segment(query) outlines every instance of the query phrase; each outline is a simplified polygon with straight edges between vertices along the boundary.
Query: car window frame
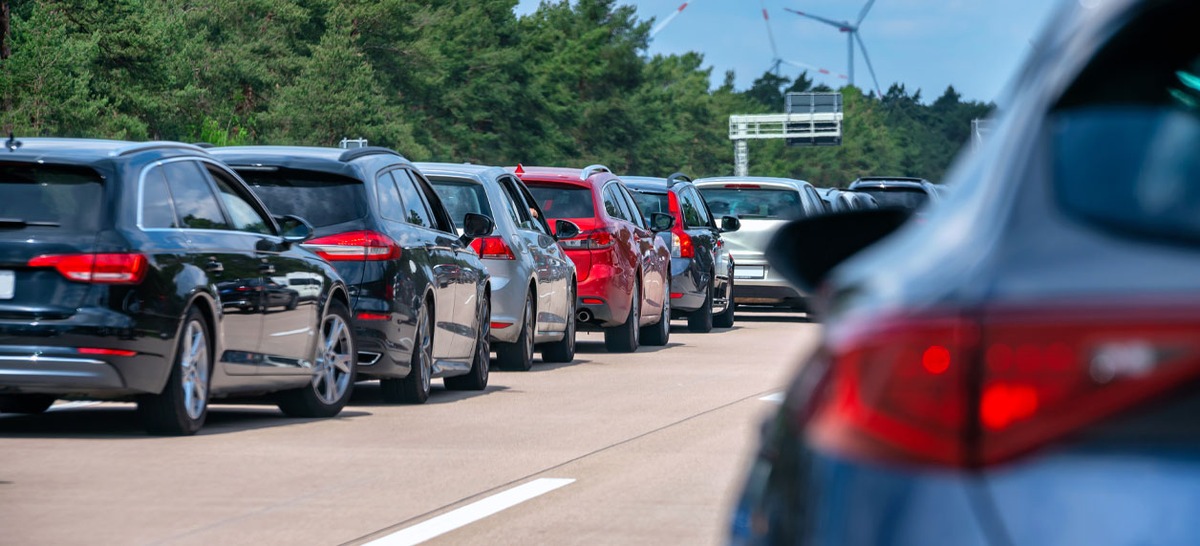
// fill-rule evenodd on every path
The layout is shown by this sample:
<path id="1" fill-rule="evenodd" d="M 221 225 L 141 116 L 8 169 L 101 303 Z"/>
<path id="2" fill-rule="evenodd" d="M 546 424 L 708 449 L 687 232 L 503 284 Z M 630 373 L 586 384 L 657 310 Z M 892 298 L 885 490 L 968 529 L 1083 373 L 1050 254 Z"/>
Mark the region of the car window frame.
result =
<path id="1" fill-rule="evenodd" d="M 536 200 L 531 200 L 532 195 L 526 195 L 527 190 L 523 189 L 514 175 L 502 175 L 496 179 L 502 190 L 502 194 L 521 201 L 513 203 L 519 207 L 524 207 L 523 211 L 528 218 L 528 228 L 524 222 L 517 222 L 518 229 L 524 229 L 546 235 L 550 234 L 549 226 L 545 222 L 543 213 L 536 205 Z M 532 209 L 538 213 L 536 218 L 528 212 Z"/>
<path id="2" fill-rule="evenodd" d="M 416 179 L 411 176 L 407 169 L 402 166 L 396 167 L 385 171 L 388 176 L 393 179 L 393 183 L 396 189 L 401 202 L 405 208 L 405 218 L 402 220 L 393 220 L 415 227 L 441 231 L 437 228 L 436 224 L 438 220 L 434 214 L 432 208 L 427 202 L 427 198 L 423 195 L 420 186 L 416 183 Z M 408 213 L 412 211 L 413 205 L 409 203 L 404 193 L 399 187 L 403 182 L 395 174 L 399 172 L 403 172 L 408 175 L 412 188 L 416 191 L 419 205 L 426 213 L 431 225 L 427 226 L 413 223 L 408 216 Z"/>
<path id="3" fill-rule="evenodd" d="M 198 162 L 203 164 L 202 170 L 207 176 L 217 198 L 218 205 L 222 210 L 231 227 L 230 231 L 260 235 L 279 236 L 279 229 L 269 211 L 246 186 L 240 178 L 215 162 L 199 158 Z M 227 183 L 236 196 L 242 199 L 264 222 L 267 232 L 263 233 L 234 228 L 233 217 L 224 201 L 218 180 L 220 176 L 227 178 Z"/>
<path id="4" fill-rule="evenodd" d="M 138 210 L 137 227 L 143 231 L 160 231 L 167 230 L 190 231 L 209 231 L 239 233 L 252 233 L 233 229 L 231 221 L 218 194 L 218 189 L 207 168 L 197 165 L 203 181 L 215 203 L 226 227 L 222 228 L 211 227 L 203 228 L 185 226 L 178 210 L 178 200 L 170 186 L 170 181 L 165 175 L 165 166 L 184 162 L 199 163 L 208 163 L 208 159 L 196 157 L 173 157 L 155 161 L 144 167 L 139 174 L 138 195 Z M 163 181 L 166 186 L 178 227 L 172 228 L 154 228 L 146 227 L 143 222 L 144 195 L 145 181 L 148 174 L 156 169 L 160 171 Z"/>

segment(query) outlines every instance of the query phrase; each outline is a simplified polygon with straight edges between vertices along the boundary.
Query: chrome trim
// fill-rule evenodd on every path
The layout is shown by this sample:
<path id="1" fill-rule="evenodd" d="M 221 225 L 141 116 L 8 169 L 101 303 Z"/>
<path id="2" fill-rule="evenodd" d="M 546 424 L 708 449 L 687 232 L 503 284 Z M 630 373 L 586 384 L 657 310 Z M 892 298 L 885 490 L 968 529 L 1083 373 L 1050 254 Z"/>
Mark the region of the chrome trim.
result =
<path id="1" fill-rule="evenodd" d="M 383 354 L 369 351 L 357 351 L 358 359 L 358 366 L 368 366 L 376 364 L 381 358 Z"/>

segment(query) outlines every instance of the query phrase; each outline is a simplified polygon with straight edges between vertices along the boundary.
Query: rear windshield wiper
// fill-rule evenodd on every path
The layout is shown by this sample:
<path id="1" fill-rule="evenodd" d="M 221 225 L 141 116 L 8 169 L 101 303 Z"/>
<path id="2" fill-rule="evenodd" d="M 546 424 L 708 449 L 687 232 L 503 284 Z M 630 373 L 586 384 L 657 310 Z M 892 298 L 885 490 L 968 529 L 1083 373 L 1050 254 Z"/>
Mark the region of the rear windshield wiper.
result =
<path id="1" fill-rule="evenodd" d="M 56 222 L 42 221 L 29 221 L 21 219 L 11 218 L 0 218 L 0 229 L 8 229 L 30 227 L 61 227 L 61 224 Z"/>

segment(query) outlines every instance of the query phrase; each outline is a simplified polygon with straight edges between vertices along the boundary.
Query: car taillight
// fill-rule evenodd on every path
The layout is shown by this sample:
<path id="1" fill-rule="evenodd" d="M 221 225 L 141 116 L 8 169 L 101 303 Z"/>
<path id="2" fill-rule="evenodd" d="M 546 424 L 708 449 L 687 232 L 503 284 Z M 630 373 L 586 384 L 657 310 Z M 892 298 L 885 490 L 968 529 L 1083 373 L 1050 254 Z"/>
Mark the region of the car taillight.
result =
<path id="1" fill-rule="evenodd" d="M 676 193 L 668 192 L 668 210 L 675 218 L 675 223 L 671 230 L 672 236 L 672 257 L 677 258 L 694 258 L 694 250 L 693 243 L 690 236 L 686 232 L 683 226 L 681 211 Z"/>
<path id="2" fill-rule="evenodd" d="M 327 261 L 377 261 L 397 259 L 401 256 L 401 247 L 389 237 L 374 231 L 363 230 L 337 234 L 316 238 L 308 241 L 303 246 L 317 254 Z"/>
<path id="3" fill-rule="evenodd" d="M 515 260 L 515 256 L 510 248 L 502 237 L 496 236 L 490 236 L 488 237 L 478 238 L 473 240 L 470 245 L 481 258 L 486 259 Z"/>
<path id="4" fill-rule="evenodd" d="M 593 250 L 611 247 L 614 243 L 615 238 L 613 233 L 605 229 L 597 229 L 595 230 L 585 231 L 575 238 L 560 241 L 560 245 L 565 249 L 588 249 Z"/>
<path id="5" fill-rule="evenodd" d="M 835 327 L 821 357 L 830 368 L 813 406 L 798 414 L 815 443 L 846 453 L 874 459 L 903 460 L 963 467 L 987 466 L 1013 458 L 1156 396 L 1200 376 L 1200 313 L 1189 311 L 1135 310 L 1127 306 L 1108 309 L 991 308 L 971 317 L 957 313 L 873 317 Z"/>
<path id="6" fill-rule="evenodd" d="M 30 267 L 53 267 L 64 277 L 73 281 L 98 284 L 137 284 L 143 280 L 148 266 L 148 260 L 144 255 L 135 253 L 86 253 L 78 254 L 43 255 L 31 259 L 26 263 Z"/>

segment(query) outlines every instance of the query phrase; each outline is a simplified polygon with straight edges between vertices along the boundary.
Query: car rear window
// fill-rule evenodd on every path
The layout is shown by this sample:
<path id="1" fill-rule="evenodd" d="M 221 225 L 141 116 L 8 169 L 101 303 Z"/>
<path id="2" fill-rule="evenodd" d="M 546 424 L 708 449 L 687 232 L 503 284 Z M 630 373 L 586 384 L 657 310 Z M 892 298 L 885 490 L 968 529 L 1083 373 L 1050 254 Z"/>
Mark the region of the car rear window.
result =
<path id="1" fill-rule="evenodd" d="M 656 212 L 663 213 L 669 213 L 669 196 L 665 193 L 647 193 L 637 190 L 631 190 L 631 194 L 642 213 L 647 217 Z"/>
<path id="2" fill-rule="evenodd" d="M 711 212 L 717 217 L 728 215 L 751 219 L 778 219 L 791 220 L 803 218 L 805 214 L 800 193 L 794 190 L 763 188 L 731 188 L 711 187 L 700 189 Z"/>
<path id="3" fill-rule="evenodd" d="M 475 213 L 493 217 L 484 187 L 477 183 L 438 177 L 430 177 L 429 179 L 442 203 L 456 223 L 461 226 L 467 213 Z"/>
<path id="4" fill-rule="evenodd" d="M 924 190 L 904 188 L 892 188 L 888 189 L 857 189 L 852 191 L 872 196 L 879 207 L 896 207 L 914 210 L 924 206 L 930 200 L 928 195 Z"/>
<path id="5" fill-rule="evenodd" d="M 100 228 L 102 208 L 96 204 L 102 202 L 103 192 L 102 180 L 96 172 L 88 168 L 41 164 L 7 163 L 0 166 L 0 219 L 22 228 L 21 221 L 29 228 L 65 230 L 69 231 L 94 232 Z"/>
<path id="6" fill-rule="evenodd" d="M 583 187 L 550 185 L 538 185 L 526 183 L 528 188 L 538 202 L 543 212 L 550 218 L 590 218 L 595 216 L 595 209 L 591 190 Z"/>
<path id="7" fill-rule="evenodd" d="M 348 222 L 365 217 L 368 211 L 363 183 L 358 180 L 322 172 L 281 169 L 271 170 L 236 169 L 274 216 L 293 215 L 301 217 L 317 228 Z"/>

